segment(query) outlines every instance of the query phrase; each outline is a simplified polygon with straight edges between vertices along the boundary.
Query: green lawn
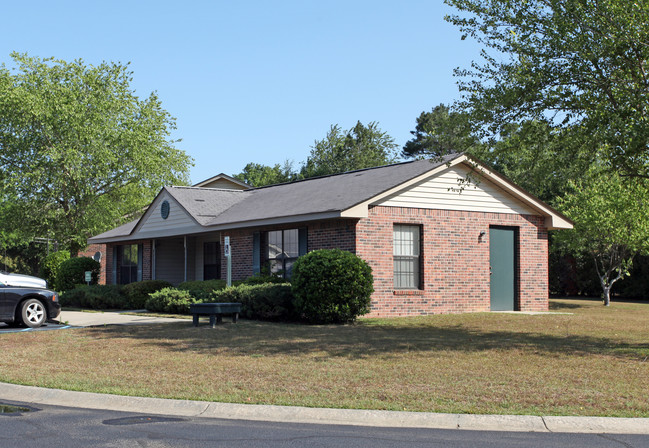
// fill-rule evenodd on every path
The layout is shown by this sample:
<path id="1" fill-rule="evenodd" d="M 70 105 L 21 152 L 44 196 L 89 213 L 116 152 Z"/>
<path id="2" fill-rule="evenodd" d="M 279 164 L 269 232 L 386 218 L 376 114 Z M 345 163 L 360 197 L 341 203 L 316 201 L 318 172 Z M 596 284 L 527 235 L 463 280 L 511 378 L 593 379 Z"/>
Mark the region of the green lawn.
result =
<path id="1" fill-rule="evenodd" d="M 613 303 L 609 309 L 592 300 L 552 300 L 552 310 L 574 314 L 529 315 L 485 313 L 390 319 L 364 319 L 350 326 L 311 326 L 242 321 L 235 325 L 226 320 L 214 330 L 205 325 L 194 329 L 188 321 L 166 324 L 0 334 L 0 381 L 65 389 L 133 395 L 230 402 L 329 407 L 471 413 L 567 415 L 649 416 L 649 303 Z"/>

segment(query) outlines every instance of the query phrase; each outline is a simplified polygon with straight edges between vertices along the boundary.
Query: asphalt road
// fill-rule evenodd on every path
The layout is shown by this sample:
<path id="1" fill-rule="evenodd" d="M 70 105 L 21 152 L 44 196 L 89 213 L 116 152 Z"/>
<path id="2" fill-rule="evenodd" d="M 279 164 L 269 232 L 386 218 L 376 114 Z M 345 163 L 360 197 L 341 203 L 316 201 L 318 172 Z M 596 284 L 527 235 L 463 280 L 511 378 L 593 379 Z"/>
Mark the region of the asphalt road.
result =
<path id="1" fill-rule="evenodd" d="M 416 429 L 408 428 L 388 428 L 260 422 L 200 418 L 174 417 L 37 405 L 29 412 L 0 414 L 0 446 L 15 448 L 45 446 L 53 448 L 120 447 L 193 447 L 344 447 L 348 448 L 417 447 L 465 447 L 488 448 L 531 447 L 575 448 L 580 447 L 596 448 L 611 447 L 641 448 L 649 446 L 649 435 L 566 434 L 554 433 Z M 2 404 L 30 406 L 26 403 L 6 402 Z"/>

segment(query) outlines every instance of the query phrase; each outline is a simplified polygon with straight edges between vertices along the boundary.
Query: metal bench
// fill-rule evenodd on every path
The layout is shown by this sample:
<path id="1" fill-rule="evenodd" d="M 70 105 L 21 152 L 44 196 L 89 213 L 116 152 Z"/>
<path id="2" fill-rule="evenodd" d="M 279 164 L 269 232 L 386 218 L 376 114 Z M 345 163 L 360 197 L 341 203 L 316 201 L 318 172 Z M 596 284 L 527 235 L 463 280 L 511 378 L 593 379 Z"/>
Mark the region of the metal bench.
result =
<path id="1" fill-rule="evenodd" d="M 190 312 L 193 316 L 193 326 L 197 328 L 199 321 L 199 317 L 202 315 L 207 315 L 210 319 L 210 326 L 214 329 L 217 322 L 221 323 L 223 314 L 232 314 L 234 324 L 238 321 L 239 314 L 241 311 L 241 303 L 199 303 L 190 305 Z"/>

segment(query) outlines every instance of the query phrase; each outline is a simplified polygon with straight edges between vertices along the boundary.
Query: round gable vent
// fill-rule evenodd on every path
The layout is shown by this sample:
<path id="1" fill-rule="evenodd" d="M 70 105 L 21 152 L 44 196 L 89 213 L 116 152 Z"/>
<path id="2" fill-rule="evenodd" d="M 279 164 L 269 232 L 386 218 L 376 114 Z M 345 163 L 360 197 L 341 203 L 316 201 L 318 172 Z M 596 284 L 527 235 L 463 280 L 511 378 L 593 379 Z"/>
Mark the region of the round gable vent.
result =
<path id="1" fill-rule="evenodd" d="M 163 219 L 167 219 L 169 215 L 170 211 L 170 205 L 168 201 L 166 200 L 164 200 L 161 205 L 161 216 Z"/>

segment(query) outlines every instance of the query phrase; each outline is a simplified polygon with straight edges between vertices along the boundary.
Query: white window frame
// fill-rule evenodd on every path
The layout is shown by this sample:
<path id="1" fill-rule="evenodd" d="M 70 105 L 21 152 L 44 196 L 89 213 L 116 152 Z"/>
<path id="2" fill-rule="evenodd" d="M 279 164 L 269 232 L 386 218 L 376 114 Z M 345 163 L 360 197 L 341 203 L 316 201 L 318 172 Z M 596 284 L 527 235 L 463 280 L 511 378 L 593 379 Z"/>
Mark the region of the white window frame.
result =
<path id="1" fill-rule="evenodd" d="M 421 236 L 422 230 L 420 225 L 400 224 L 394 224 L 393 231 L 393 285 L 395 289 L 421 289 Z"/>

